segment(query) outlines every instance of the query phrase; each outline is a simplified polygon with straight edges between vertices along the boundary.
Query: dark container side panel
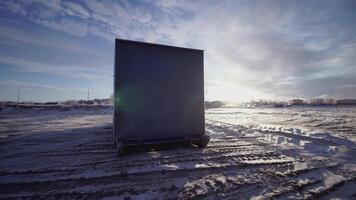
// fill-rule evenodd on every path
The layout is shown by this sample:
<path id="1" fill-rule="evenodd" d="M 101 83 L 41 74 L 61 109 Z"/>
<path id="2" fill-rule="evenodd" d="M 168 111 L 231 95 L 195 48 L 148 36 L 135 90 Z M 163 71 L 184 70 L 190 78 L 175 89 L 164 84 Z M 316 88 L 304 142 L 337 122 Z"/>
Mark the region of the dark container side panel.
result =
<path id="1" fill-rule="evenodd" d="M 203 135 L 205 131 L 204 112 L 204 82 L 203 59 L 203 51 L 159 45 L 120 40 L 116 40 L 115 49 L 115 71 L 114 88 L 115 104 L 114 131 L 119 140 L 135 140 L 156 139 L 172 137 L 187 137 Z"/>

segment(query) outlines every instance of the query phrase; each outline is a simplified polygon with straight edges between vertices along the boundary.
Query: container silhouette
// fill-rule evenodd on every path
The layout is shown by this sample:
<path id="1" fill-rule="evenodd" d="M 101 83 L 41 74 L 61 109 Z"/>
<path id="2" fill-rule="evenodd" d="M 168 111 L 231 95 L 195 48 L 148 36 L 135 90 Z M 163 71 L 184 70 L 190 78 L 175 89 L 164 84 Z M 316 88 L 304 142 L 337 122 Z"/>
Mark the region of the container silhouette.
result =
<path id="1" fill-rule="evenodd" d="M 209 137 L 205 135 L 204 96 L 204 51 L 200 50 L 126 40 L 116 39 L 115 44 L 114 97 L 114 142 L 118 155 L 121 155 L 124 146 L 157 143 L 178 142 L 187 141 L 204 148 L 208 143 Z"/>

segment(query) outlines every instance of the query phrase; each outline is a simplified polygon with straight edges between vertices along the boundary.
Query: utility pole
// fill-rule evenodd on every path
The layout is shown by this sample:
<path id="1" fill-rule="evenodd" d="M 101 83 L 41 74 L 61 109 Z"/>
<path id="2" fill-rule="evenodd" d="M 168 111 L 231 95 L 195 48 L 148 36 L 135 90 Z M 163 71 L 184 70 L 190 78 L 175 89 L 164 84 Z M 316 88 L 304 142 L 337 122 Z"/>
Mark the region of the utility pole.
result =
<path id="1" fill-rule="evenodd" d="M 18 89 L 17 101 L 19 104 L 20 98 L 20 89 Z"/>
<path id="2" fill-rule="evenodd" d="M 87 97 L 87 101 L 89 101 L 89 93 L 90 95 L 89 90 L 88 88 Z"/>

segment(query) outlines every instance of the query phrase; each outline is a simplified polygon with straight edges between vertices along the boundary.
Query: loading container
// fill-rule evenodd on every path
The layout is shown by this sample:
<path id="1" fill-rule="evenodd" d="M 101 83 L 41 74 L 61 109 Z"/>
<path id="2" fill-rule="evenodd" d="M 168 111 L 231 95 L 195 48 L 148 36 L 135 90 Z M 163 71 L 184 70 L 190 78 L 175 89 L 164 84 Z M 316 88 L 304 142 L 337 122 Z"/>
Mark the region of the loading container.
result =
<path id="1" fill-rule="evenodd" d="M 204 94 L 204 51 L 202 50 L 133 41 L 116 39 L 115 44 L 114 92 L 114 116 L 113 120 L 114 128 L 114 142 L 118 155 L 121 155 L 124 147 L 130 145 L 136 145 L 173 142 L 180 142 L 184 141 L 193 143 L 200 147 L 205 147 L 208 143 L 209 137 L 205 135 Z"/>

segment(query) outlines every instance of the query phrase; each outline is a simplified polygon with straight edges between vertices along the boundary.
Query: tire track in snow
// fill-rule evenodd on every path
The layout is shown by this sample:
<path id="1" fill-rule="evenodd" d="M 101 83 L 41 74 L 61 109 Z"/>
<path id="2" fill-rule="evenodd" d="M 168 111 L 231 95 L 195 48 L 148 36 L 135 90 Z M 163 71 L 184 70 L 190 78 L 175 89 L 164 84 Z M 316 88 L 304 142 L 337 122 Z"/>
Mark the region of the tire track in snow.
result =
<path id="1" fill-rule="evenodd" d="M 212 140 L 206 149 L 181 148 L 148 152 L 139 152 L 120 158 L 116 158 L 110 144 L 111 136 L 110 128 L 106 126 L 103 130 L 87 131 L 83 133 L 74 131 L 70 134 L 63 134 L 59 140 L 49 140 L 45 147 L 29 152 L 28 156 L 46 165 L 38 164 L 29 169 L 16 168 L 9 170 L 8 168 L 0 170 L 0 198 L 61 199 L 93 199 L 116 196 L 129 197 L 144 195 L 148 198 L 167 199 L 187 199 L 192 198 L 215 199 L 235 199 L 240 196 L 246 198 L 259 194 L 271 199 L 291 197 L 318 198 L 330 195 L 339 196 L 338 191 L 355 183 L 353 176 L 347 177 L 340 165 L 332 166 L 313 157 L 303 157 L 303 161 L 306 167 L 302 169 L 295 169 L 295 164 L 302 158 L 285 155 L 285 151 L 265 142 L 261 142 L 254 136 L 247 134 L 256 131 L 241 126 L 231 125 L 221 123 L 215 124 L 207 123 L 207 134 L 212 135 Z M 326 172 L 341 178 L 334 182 L 327 188 L 322 186 L 326 178 L 321 175 Z M 79 138 L 89 137 L 87 141 L 68 145 L 63 148 L 58 143 L 72 140 L 73 134 Z M 3 154 L 16 152 L 16 147 L 22 143 L 19 139 L 15 145 L 11 146 Z M 16 155 L 15 159 L 25 159 L 26 154 L 10 154 Z M 45 138 L 36 142 L 36 146 L 40 146 L 47 142 Z M 24 141 L 29 142 L 32 137 L 27 137 Z M 32 147 L 24 147 L 23 152 Z M 55 149 L 50 145 L 55 144 Z M 54 161 L 53 165 L 47 164 Z"/>

